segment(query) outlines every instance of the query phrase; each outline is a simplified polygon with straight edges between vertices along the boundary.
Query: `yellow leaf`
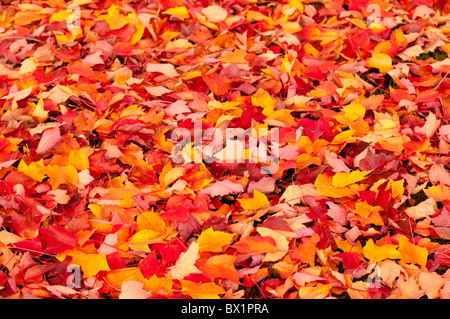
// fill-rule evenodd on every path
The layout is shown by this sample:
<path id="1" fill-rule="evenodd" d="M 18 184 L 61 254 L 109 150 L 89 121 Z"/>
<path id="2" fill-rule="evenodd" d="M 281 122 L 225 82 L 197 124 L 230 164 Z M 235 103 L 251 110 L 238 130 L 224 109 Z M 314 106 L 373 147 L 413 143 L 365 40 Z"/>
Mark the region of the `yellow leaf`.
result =
<path id="1" fill-rule="evenodd" d="M 293 34 L 297 32 L 300 32 L 302 29 L 301 25 L 297 22 L 293 21 L 289 21 L 281 24 L 283 30 L 289 33 Z"/>
<path id="2" fill-rule="evenodd" d="M 401 255 L 401 263 L 409 263 L 418 264 L 424 267 L 427 263 L 428 251 L 425 247 L 417 246 L 410 242 L 406 236 L 401 236 L 397 238 L 399 245 L 398 251 Z"/>
<path id="3" fill-rule="evenodd" d="M 96 204 L 89 204 L 88 207 L 94 215 L 100 218 L 102 218 L 102 207 L 100 205 Z"/>
<path id="4" fill-rule="evenodd" d="M 143 229 L 145 230 L 138 231 L 132 238 L 129 242 L 129 243 L 134 251 L 139 251 L 150 252 L 150 248 L 149 248 L 148 244 L 156 242 L 154 241 L 156 240 L 151 240 L 159 237 L 160 233 L 153 230 L 147 229 Z M 156 239 L 157 242 L 161 240 L 157 239 Z"/>
<path id="5" fill-rule="evenodd" d="M 363 251 L 364 257 L 370 260 L 375 262 L 379 262 L 385 259 L 396 259 L 401 258 L 401 254 L 397 249 L 397 245 L 390 244 L 386 244 L 382 246 L 377 246 L 372 239 L 369 239 L 365 246 L 363 247 Z"/>
<path id="6" fill-rule="evenodd" d="M 402 197 L 404 193 L 404 188 L 403 183 L 404 185 L 404 179 L 400 179 L 402 180 L 395 181 L 391 180 L 389 181 L 389 185 L 391 189 L 393 199 L 394 198 L 402 198 Z"/>
<path id="7" fill-rule="evenodd" d="M 44 108 L 44 103 L 42 99 L 42 97 L 35 105 L 33 102 L 33 106 L 34 105 L 29 114 L 32 116 L 37 117 L 41 122 L 46 120 L 48 117 L 48 115 L 49 111 L 45 111 Z"/>
<path id="8" fill-rule="evenodd" d="M 326 173 L 319 174 L 315 181 L 315 185 L 319 194 L 330 197 L 338 198 L 343 197 L 356 195 L 356 192 L 352 191 L 349 187 L 335 187 L 332 183 L 332 173 L 328 172 Z"/>
<path id="9" fill-rule="evenodd" d="M 373 51 L 372 56 L 372 57 L 367 60 L 368 64 L 373 68 L 378 68 L 381 73 L 385 73 L 389 71 L 393 68 L 392 65 L 392 60 L 390 56 L 384 53 L 374 52 Z"/>
<path id="10" fill-rule="evenodd" d="M 235 235 L 220 231 L 214 231 L 212 227 L 211 227 L 206 230 L 202 232 L 198 238 L 197 242 L 199 243 L 199 251 L 202 252 L 206 251 L 215 252 L 222 252 L 222 246 L 230 245 Z"/>
<path id="11" fill-rule="evenodd" d="M 368 174 L 372 172 L 373 171 L 362 171 L 356 170 L 354 171 L 349 173 L 343 172 L 336 173 L 332 178 L 332 185 L 336 187 L 344 187 L 349 185 L 360 181 L 365 179 Z"/>
<path id="12" fill-rule="evenodd" d="M 445 201 L 450 200 L 450 188 L 444 185 L 440 184 L 439 186 L 431 186 L 430 188 L 424 189 L 424 191 L 427 196 L 428 197 L 433 199 L 437 202 L 441 202 Z"/>
<path id="13" fill-rule="evenodd" d="M 267 116 L 268 115 L 273 112 L 277 104 L 277 101 L 266 91 L 260 88 L 251 98 L 251 101 L 253 105 L 262 107 L 263 108 L 263 112 L 262 113 Z"/>
<path id="14" fill-rule="evenodd" d="M 366 109 L 360 104 L 353 102 L 343 107 L 344 113 L 343 115 L 340 114 L 333 117 L 344 126 L 348 126 L 349 124 L 350 123 L 355 121 L 363 116 L 364 116 Z"/>
<path id="15" fill-rule="evenodd" d="M 69 154 L 69 165 L 71 165 L 77 169 L 79 171 L 86 170 L 84 169 L 89 169 L 89 156 L 95 151 L 90 147 L 86 147 L 76 150 L 71 150 Z"/>
<path id="16" fill-rule="evenodd" d="M 171 163 L 169 161 L 169 163 L 165 165 L 159 177 L 159 181 L 162 187 L 167 186 L 176 180 L 180 177 L 184 175 L 185 169 L 184 167 L 177 167 L 173 168 Z"/>
<path id="17" fill-rule="evenodd" d="M 82 253 L 74 256 L 72 262 L 72 263 L 76 264 L 80 266 L 83 272 L 84 277 L 90 277 L 98 274 L 99 271 L 109 271 L 110 269 L 107 262 L 105 254 L 99 254 L 95 253 L 91 254 L 86 254 Z"/>
<path id="18" fill-rule="evenodd" d="M 249 199 L 238 199 L 239 202 L 244 210 L 257 210 L 264 206 L 269 205 L 271 204 L 265 194 L 262 193 L 257 190 L 254 190 L 254 197 Z"/>
<path id="19" fill-rule="evenodd" d="M 346 130 L 336 135 L 333 139 L 331 143 L 332 144 L 338 144 L 347 143 L 351 143 L 356 141 L 355 137 L 352 135 L 354 135 L 356 131 L 354 130 Z"/>
<path id="20" fill-rule="evenodd" d="M 131 45 L 133 45 L 140 41 L 143 35 L 145 30 L 145 26 L 141 23 L 139 19 L 137 19 L 137 21 L 135 25 L 135 31 L 131 37 L 129 41 Z"/>
<path id="21" fill-rule="evenodd" d="M 61 45 L 62 45 L 74 42 L 75 40 L 83 35 L 83 31 L 81 28 L 75 27 L 76 28 L 72 28 L 69 33 L 63 34 L 55 34 L 56 39 L 58 44 Z"/>
<path id="22" fill-rule="evenodd" d="M 191 72 L 185 75 L 182 79 L 186 81 L 189 80 L 202 76 L 202 72 L 200 71 L 194 71 L 192 72 Z"/>
<path id="23" fill-rule="evenodd" d="M 186 19 L 190 17 L 190 16 L 186 7 L 184 6 L 180 6 L 178 7 L 170 8 L 164 11 L 163 10 L 163 14 L 166 14 L 175 16 L 181 19 Z"/>
<path id="24" fill-rule="evenodd" d="M 159 294 L 163 291 L 166 291 L 172 289 L 173 283 L 172 278 L 158 277 L 157 277 L 155 273 L 153 276 L 148 279 L 144 279 L 144 289 L 154 294 Z"/>
<path id="25" fill-rule="evenodd" d="M 50 17 L 49 22 L 49 23 L 65 21 L 72 13 L 68 11 L 64 10 L 61 10 L 56 13 L 55 13 Z"/>
<path id="26" fill-rule="evenodd" d="M 218 299 L 221 297 L 218 295 L 225 293 L 225 290 L 219 286 L 217 286 L 214 282 L 202 283 L 193 282 L 188 280 L 184 280 L 180 280 L 183 294 L 189 295 L 195 299 Z"/>
<path id="27" fill-rule="evenodd" d="M 283 6 L 282 9 L 284 14 L 291 14 L 291 11 L 293 12 L 294 11 L 288 9 L 292 9 L 297 10 L 301 13 L 303 13 L 304 9 L 304 6 L 301 0 L 290 0 L 289 3 L 289 4 Z"/>
<path id="28" fill-rule="evenodd" d="M 282 109 L 278 110 L 276 110 L 270 113 L 269 114 L 267 110 L 267 120 L 272 120 L 283 123 L 287 126 L 289 127 L 295 125 L 296 122 L 294 118 L 291 114 L 292 110 Z M 270 123 L 268 124 L 270 125 L 274 125 L 276 124 L 271 124 L 274 122 Z"/>
<path id="29" fill-rule="evenodd" d="M 128 24 L 134 24 L 137 18 L 135 13 L 130 13 L 126 16 L 121 14 L 119 8 L 119 7 L 114 4 L 112 4 L 108 9 L 108 10 L 107 14 L 100 15 L 97 20 L 105 20 L 109 25 L 111 30 L 116 30 L 121 28 Z"/>
<path id="30" fill-rule="evenodd" d="M 22 172 L 29 177 L 39 182 L 41 182 L 45 177 L 45 173 L 43 170 L 44 166 L 43 163 L 43 159 L 39 160 L 41 161 L 29 163 L 31 164 L 27 166 L 23 160 L 21 160 L 18 166 L 18 171 Z"/>
<path id="31" fill-rule="evenodd" d="M 78 173 L 76 169 L 71 165 L 63 167 L 58 166 L 54 165 L 50 165 L 43 168 L 42 171 L 50 178 L 49 182 L 53 189 L 56 189 L 60 185 L 65 183 L 69 183 L 74 185 L 78 185 Z"/>
<path id="32" fill-rule="evenodd" d="M 146 230 L 144 229 L 152 230 L 161 234 L 164 233 L 165 222 L 164 221 L 157 213 L 151 211 L 147 211 L 142 214 L 137 216 L 137 225 L 139 230 Z"/>

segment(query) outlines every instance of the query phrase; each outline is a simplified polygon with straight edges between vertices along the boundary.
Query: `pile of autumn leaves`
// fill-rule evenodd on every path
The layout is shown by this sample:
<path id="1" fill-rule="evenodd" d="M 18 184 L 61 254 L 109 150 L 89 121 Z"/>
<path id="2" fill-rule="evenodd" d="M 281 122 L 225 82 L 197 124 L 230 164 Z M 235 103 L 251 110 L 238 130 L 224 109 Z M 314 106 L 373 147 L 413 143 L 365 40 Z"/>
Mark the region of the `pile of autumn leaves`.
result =
<path id="1" fill-rule="evenodd" d="M 287 298 L 450 298 L 450 175 L 447 168 L 450 146 L 449 21 L 446 2 L 425 0 L 399 4 L 370 0 L 309 2 L 305 0 L 275 2 L 229 1 L 197 5 L 183 0 L 139 2 L 74 0 L 81 16 L 72 19 L 66 3 L 50 2 L 5 5 L 0 13 L 0 196 L 0 297 L 5 298 Z M 193 130 L 196 118 L 202 121 L 204 128 L 279 128 L 280 145 L 278 170 L 269 175 L 260 173 L 265 163 L 173 163 L 170 151 L 178 141 L 170 135 L 177 126 Z M 379 5 L 381 16 L 367 28 L 368 5 Z"/>

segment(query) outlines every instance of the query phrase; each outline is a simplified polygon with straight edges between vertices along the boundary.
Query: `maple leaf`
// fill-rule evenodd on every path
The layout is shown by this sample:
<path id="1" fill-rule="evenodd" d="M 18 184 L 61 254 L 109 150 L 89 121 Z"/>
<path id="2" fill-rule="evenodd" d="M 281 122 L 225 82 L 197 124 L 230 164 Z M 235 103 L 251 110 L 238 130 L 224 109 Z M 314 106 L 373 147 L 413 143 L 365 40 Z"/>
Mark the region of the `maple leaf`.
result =
<path id="1" fill-rule="evenodd" d="M 332 178 L 332 185 L 336 187 L 344 187 L 349 185 L 360 181 L 365 179 L 366 177 L 371 171 L 356 171 L 358 170 L 348 173 L 344 172 L 336 173 Z"/>
<path id="2" fill-rule="evenodd" d="M 223 278 L 228 279 L 234 282 L 239 284 L 239 277 L 238 272 L 235 267 L 236 256 L 227 255 L 223 254 L 224 255 L 218 255 L 210 257 L 205 263 L 202 268 L 203 274 L 213 280 L 216 278 Z"/>
<path id="3" fill-rule="evenodd" d="M 390 244 L 386 244 L 381 246 L 377 246 L 372 239 L 369 239 L 363 248 L 364 257 L 370 260 L 375 262 L 379 262 L 388 259 L 398 259 L 402 257 L 401 253 L 397 249 L 399 245 Z"/>
<path id="4" fill-rule="evenodd" d="M 323 173 L 318 176 L 314 183 L 317 189 L 318 193 L 325 196 L 334 197 L 341 197 L 352 196 L 356 193 L 348 187 L 335 187 L 332 182 L 333 175 L 331 174 Z M 345 174 L 343 183 L 346 183 L 345 178 Z M 336 182 L 340 182 L 339 178 Z"/>
<path id="5" fill-rule="evenodd" d="M 267 205 L 271 205 L 265 194 L 262 193 L 255 189 L 254 193 L 254 197 L 250 199 L 238 199 L 238 200 L 244 210 L 257 210 Z"/>
<path id="6" fill-rule="evenodd" d="M 419 219 L 424 217 L 428 217 L 434 214 L 436 210 L 436 201 L 432 198 L 428 198 L 428 199 L 422 202 L 415 206 L 409 207 L 403 211 L 407 214 L 407 215 L 414 219 Z"/>
<path id="7" fill-rule="evenodd" d="M 128 268 L 116 269 L 108 272 L 105 277 L 108 282 L 110 283 L 110 285 L 116 289 L 120 290 L 124 282 L 129 281 L 136 281 L 141 282 L 145 281 L 143 276 L 137 267 L 132 267 Z"/>
<path id="8" fill-rule="evenodd" d="M 65 251 L 74 248 L 77 242 L 77 237 L 60 225 L 56 224 L 53 226 L 39 229 L 40 236 L 44 244 L 44 252 L 51 254 L 57 254 Z"/>
<path id="9" fill-rule="evenodd" d="M 392 68 L 392 60 L 390 56 L 384 53 L 374 52 L 373 51 L 372 56 L 372 57 L 367 60 L 368 63 L 371 67 L 379 69 L 380 72 L 385 73 L 391 70 Z"/>
<path id="10" fill-rule="evenodd" d="M 288 251 L 289 247 L 289 243 L 285 236 L 282 235 L 276 231 L 268 228 L 262 227 L 257 227 L 257 231 L 261 236 L 265 236 L 272 237 L 276 243 L 277 251 L 272 253 L 273 252 L 268 252 L 264 258 L 263 261 L 275 261 L 281 259 Z"/>
<path id="11" fill-rule="evenodd" d="M 322 299 L 329 295 L 330 290 L 334 285 L 333 283 L 327 284 L 318 283 L 315 287 L 301 287 L 299 290 L 299 297 L 302 299 Z"/>
<path id="12" fill-rule="evenodd" d="M 170 8 L 164 11 L 163 10 L 163 14 L 166 14 L 175 16 L 181 19 L 186 19 L 190 17 L 190 16 L 186 7 L 184 6 L 180 6 L 176 7 Z"/>
<path id="13" fill-rule="evenodd" d="M 298 246 L 297 252 L 297 257 L 303 262 L 308 263 L 312 268 L 315 264 L 316 246 L 320 239 L 319 235 L 315 233 L 314 233 L 308 241 L 304 242 Z"/>
<path id="14" fill-rule="evenodd" d="M 150 248 L 148 246 L 149 244 L 160 241 L 160 233 L 156 231 L 149 229 L 144 229 L 135 233 L 129 242 L 130 245 L 133 250 L 138 251 L 150 252 Z"/>
<path id="15" fill-rule="evenodd" d="M 220 231 L 214 231 L 212 227 L 211 227 L 204 231 L 203 231 L 197 239 L 197 241 L 199 244 L 199 252 L 209 251 L 212 252 L 223 252 L 222 247 L 225 246 L 230 245 L 235 235 L 227 233 Z"/>
<path id="16" fill-rule="evenodd" d="M 312 185 L 289 185 L 285 190 L 283 194 L 280 199 L 280 202 L 284 200 L 290 205 L 292 206 L 296 204 L 299 204 L 304 196 L 309 196 L 318 197 L 320 196 L 318 192 L 314 186 Z"/>
<path id="17" fill-rule="evenodd" d="M 110 268 L 107 262 L 106 255 L 102 254 L 91 253 L 91 254 L 80 253 L 74 256 L 72 260 L 72 263 L 79 265 L 81 268 L 85 277 L 90 277 L 98 274 L 99 271 L 109 271 Z"/>
<path id="18" fill-rule="evenodd" d="M 227 17 L 228 13 L 225 9 L 217 5 L 213 5 L 202 9 L 202 14 L 206 16 L 209 21 L 215 23 L 222 21 Z"/>
<path id="19" fill-rule="evenodd" d="M 439 297 L 439 291 L 441 288 L 447 281 L 446 279 L 441 277 L 439 274 L 435 273 L 431 273 L 421 272 L 419 276 L 419 283 L 420 287 L 424 290 L 426 294 L 429 299 L 435 299 Z"/>
<path id="20" fill-rule="evenodd" d="M 181 279 L 180 281 L 182 288 L 183 293 L 192 297 L 196 299 L 219 299 L 219 295 L 225 293 L 224 289 L 217 285 L 213 282 L 201 283 L 197 283 L 189 280 L 185 280 Z"/>
<path id="21" fill-rule="evenodd" d="M 243 192 L 244 190 L 242 185 L 237 183 L 235 183 L 229 180 L 224 180 L 222 181 L 218 181 L 205 188 L 200 191 L 203 194 L 210 195 L 211 197 L 228 195 L 229 194 Z"/>
<path id="22" fill-rule="evenodd" d="M 149 297 L 149 293 L 142 287 L 145 287 L 143 283 L 136 281 L 130 280 L 125 282 L 124 282 L 121 287 L 121 292 L 119 296 L 119 299 L 146 299 Z"/>
<path id="23" fill-rule="evenodd" d="M 195 207 L 192 202 L 187 200 L 188 196 L 186 195 L 176 195 L 169 198 L 165 207 L 166 211 L 160 214 L 161 218 L 173 220 L 181 222 L 185 222 L 188 220 L 190 213 Z"/>
<path id="24" fill-rule="evenodd" d="M 164 233 L 165 225 L 165 223 L 163 219 L 156 213 L 151 211 L 147 211 L 137 216 L 136 223 L 140 231 L 143 230 L 151 230 L 155 232 L 160 234 Z"/>
<path id="25" fill-rule="evenodd" d="M 399 244 L 398 251 L 400 254 L 400 261 L 404 263 L 409 263 L 418 264 L 424 266 L 426 265 L 427 261 L 428 254 L 428 250 L 424 247 L 422 247 L 415 245 L 408 240 L 406 236 L 401 236 L 397 238 Z"/>
<path id="26" fill-rule="evenodd" d="M 299 0 L 280 2 L 235 1 L 214 3 L 161 0 L 142 5 L 117 1 L 74 0 L 71 4 L 2 2 L 0 26 L 4 34 L 0 47 L 0 94 L 3 110 L 0 120 L 0 257 L 2 297 L 51 298 L 249 298 L 261 295 L 270 298 L 327 298 L 344 295 L 353 298 L 449 298 L 450 290 L 447 275 L 440 272 L 450 265 L 450 249 L 444 242 L 450 238 L 449 216 L 450 182 L 447 159 L 450 149 L 448 79 L 450 49 L 445 26 L 450 7 L 445 0 L 397 2 L 377 0 L 327 1 L 319 5 Z M 246 128 L 269 153 L 275 166 L 255 159 L 250 140 L 204 142 L 206 130 L 227 131 Z M 82 290 L 61 285 L 68 262 L 79 264 L 85 278 Z M 180 157 L 172 155 L 177 137 L 182 146 Z M 246 149 L 237 166 L 235 147 Z M 271 138 L 271 143 L 262 141 L 261 127 Z M 39 282 L 39 290 L 29 285 Z"/>
<path id="27" fill-rule="evenodd" d="M 196 261 L 198 257 L 200 243 L 196 242 L 192 242 L 187 251 L 181 254 L 179 258 L 176 262 L 174 266 L 168 267 L 169 271 L 168 274 L 174 279 L 179 279 L 191 274 L 202 273 L 195 265 Z"/>

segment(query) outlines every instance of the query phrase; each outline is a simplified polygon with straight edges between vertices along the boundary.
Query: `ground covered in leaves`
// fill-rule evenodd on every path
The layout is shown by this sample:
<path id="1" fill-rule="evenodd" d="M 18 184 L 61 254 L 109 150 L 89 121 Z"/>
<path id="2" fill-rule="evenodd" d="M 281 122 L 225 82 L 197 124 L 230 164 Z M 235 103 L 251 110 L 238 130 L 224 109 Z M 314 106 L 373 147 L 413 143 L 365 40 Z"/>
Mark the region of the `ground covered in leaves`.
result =
<path id="1" fill-rule="evenodd" d="M 0 23 L 0 298 L 450 298 L 450 156 L 450 40 L 449 3 L 444 0 L 329 0 L 253 1 L 249 0 L 197 1 L 185 0 L 127 1 L 75 0 L 69 3 L 62 1 L 1 1 Z M 280 130 L 276 169 L 264 174 L 265 162 L 245 163 L 192 161 L 176 164 L 171 153 L 179 139 L 173 133 L 177 127 L 195 131 L 194 122 L 199 120 L 204 128 L 265 128 L 269 131 Z"/>

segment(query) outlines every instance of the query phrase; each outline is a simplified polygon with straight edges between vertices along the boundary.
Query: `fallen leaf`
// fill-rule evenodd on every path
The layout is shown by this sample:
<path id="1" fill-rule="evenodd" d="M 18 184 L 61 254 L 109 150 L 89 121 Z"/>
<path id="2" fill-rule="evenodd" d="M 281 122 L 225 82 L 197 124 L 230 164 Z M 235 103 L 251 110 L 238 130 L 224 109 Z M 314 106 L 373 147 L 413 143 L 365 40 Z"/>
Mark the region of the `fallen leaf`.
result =
<path id="1" fill-rule="evenodd" d="M 196 242 L 192 242 L 187 251 L 183 253 L 181 253 L 179 258 L 176 262 L 174 266 L 169 267 L 170 270 L 168 274 L 174 279 L 180 279 L 190 274 L 201 273 L 195 265 L 196 261 L 198 257 L 200 243 Z"/>
<path id="2" fill-rule="evenodd" d="M 267 205 L 271 205 L 268 199 L 265 194 L 262 193 L 255 189 L 254 193 L 254 197 L 250 199 L 238 199 L 238 200 L 244 210 L 257 210 Z"/>
<path id="3" fill-rule="evenodd" d="M 401 253 L 397 250 L 398 246 L 393 244 L 386 244 L 381 246 L 377 246 L 372 239 L 369 239 L 363 248 L 363 253 L 365 258 L 375 262 L 380 262 L 386 259 L 398 259 L 402 257 Z"/>

